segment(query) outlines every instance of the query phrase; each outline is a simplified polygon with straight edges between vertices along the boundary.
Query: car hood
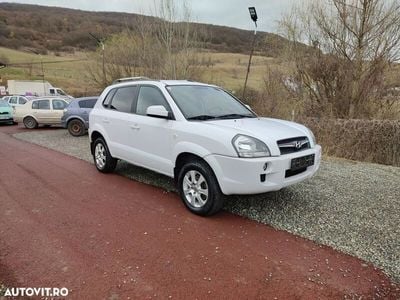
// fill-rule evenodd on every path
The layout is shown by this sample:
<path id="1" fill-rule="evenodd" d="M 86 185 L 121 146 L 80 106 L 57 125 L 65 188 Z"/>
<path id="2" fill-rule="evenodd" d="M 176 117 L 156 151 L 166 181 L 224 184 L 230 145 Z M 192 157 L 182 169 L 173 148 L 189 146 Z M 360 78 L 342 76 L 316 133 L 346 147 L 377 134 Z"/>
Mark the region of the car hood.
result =
<path id="1" fill-rule="evenodd" d="M 227 129 L 232 129 L 236 131 L 241 134 L 245 134 L 263 140 L 271 141 L 275 142 L 279 140 L 296 137 L 303 136 L 309 137 L 308 130 L 302 125 L 292 122 L 282 120 L 267 118 L 243 118 L 245 119 L 223 120 L 218 120 L 207 122 L 216 126 L 223 127 Z"/>
<path id="2" fill-rule="evenodd" d="M 12 114 L 13 110 L 12 107 L 0 107 L 0 113 L 2 113 L 6 112 Z"/>

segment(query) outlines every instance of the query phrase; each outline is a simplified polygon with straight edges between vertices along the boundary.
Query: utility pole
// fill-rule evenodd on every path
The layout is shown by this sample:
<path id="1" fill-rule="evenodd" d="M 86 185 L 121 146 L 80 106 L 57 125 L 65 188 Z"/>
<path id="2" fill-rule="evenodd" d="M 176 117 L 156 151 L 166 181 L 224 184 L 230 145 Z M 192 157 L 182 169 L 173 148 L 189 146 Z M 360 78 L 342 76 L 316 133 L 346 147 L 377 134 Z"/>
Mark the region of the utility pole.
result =
<path id="1" fill-rule="evenodd" d="M 97 42 L 100 47 L 101 45 L 102 53 L 102 65 L 103 83 L 104 88 L 106 85 L 106 79 L 105 62 L 105 45 L 102 39 L 100 39 L 93 34 L 91 33 L 88 34 Z"/>
<path id="2" fill-rule="evenodd" d="M 249 10 L 251 18 L 255 24 L 255 29 L 252 43 L 250 56 L 249 59 L 245 81 L 244 87 L 243 89 L 242 100 L 244 100 L 247 86 L 248 79 L 250 71 L 252 59 L 254 51 L 257 34 L 257 22 L 258 18 L 257 13 L 255 7 L 249 7 Z"/>
<path id="3" fill-rule="evenodd" d="M 45 77 L 44 68 L 43 59 L 42 55 L 38 52 L 32 49 L 29 49 L 27 50 L 37 55 L 39 55 L 41 62 L 42 76 L 41 74 L 43 86 L 44 92 L 44 94 L 42 95 L 47 95 L 46 87 L 45 82 Z"/>

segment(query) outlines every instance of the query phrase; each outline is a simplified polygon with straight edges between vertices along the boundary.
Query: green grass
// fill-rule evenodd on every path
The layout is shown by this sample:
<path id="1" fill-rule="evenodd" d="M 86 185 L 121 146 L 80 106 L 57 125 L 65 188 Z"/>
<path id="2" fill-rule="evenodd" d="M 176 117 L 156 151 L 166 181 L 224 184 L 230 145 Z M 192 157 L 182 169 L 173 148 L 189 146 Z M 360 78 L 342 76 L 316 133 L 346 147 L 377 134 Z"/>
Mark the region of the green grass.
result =
<path id="1" fill-rule="evenodd" d="M 86 60 L 91 57 L 90 53 L 78 53 L 60 56 L 50 55 L 38 55 L 24 51 L 19 51 L 0 47 L 0 59 L 5 56 L 10 64 L 28 64 L 24 66 L 8 67 L 0 70 L 0 75 L 3 81 L 2 84 L 5 85 L 7 80 L 14 79 L 37 80 L 42 78 L 41 59 L 44 63 L 44 67 L 45 79 L 55 86 L 59 87 L 72 94 L 85 94 L 88 92 L 97 90 L 90 81 L 86 78 L 86 70 L 87 62 L 73 60 Z M 213 66 L 203 68 L 202 81 L 217 84 L 232 90 L 238 90 L 243 87 L 247 70 L 249 55 L 230 53 L 207 53 L 205 57 L 210 57 Z M 275 59 L 254 55 L 248 82 L 248 86 L 255 89 L 262 89 L 264 77 L 269 68 L 281 68 Z M 31 68 L 27 65 L 34 63 Z"/>
<path id="2" fill-rule="evenodd" d="M 55 86 L 59 87 L 71 94 L 80 94 L 93 90 L 92 84 L 86 80 L 85 75 L 86 62 L 84 61 L 87 56 L 85 53 L 78 53 L 71 55 L 56 56 L 54 55 L 39 55 L 23 51 L 19 51 L 0 47 L 0 58 L 6 58 L 7 62 L 11 66 L 0 70 L 0 76 L 2 79 L 2 85 L 6 85 L 6 81 L 12 79 L 35 80 L 42 79 L 42 67 L 41 63 L 43 59 L 43 64 L 45 79 Z M 13 66 L 13 64 L 24 64 L 19 66 Z"/>

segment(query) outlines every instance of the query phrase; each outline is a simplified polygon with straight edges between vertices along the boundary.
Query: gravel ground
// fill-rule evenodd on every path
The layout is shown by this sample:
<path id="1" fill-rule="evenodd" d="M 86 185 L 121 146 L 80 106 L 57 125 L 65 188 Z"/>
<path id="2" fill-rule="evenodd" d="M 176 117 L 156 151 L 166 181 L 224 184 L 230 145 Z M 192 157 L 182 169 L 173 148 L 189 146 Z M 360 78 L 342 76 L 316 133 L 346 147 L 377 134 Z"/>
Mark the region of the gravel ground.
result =
<path id="1" fill-rule="evenodd" d="M 366 163 L 362 163 L 336 159 L 325 159 L 322 163 L 320 170 L 314 178 L 278 192 L 252 196 L 236 196 L 228 198 L 224 209 L 231 212 L 272 226 L 278 229 L 284 230 L 358 257 L 382 269 L 396 282 L 400 282 L 400 168 Z M 20 139 L 37 144 L 74 156 L 92 163 L 87 136 L 76 138 L 71 137 L 66 130 L 56 130 L 52 131 L 35 131 L 16 134 L 14 136 Z M 158 186 L 170 191 L 175 191 L 172 179 L 141 168 L 124 163 L 120 163 L 116 172 L 135 180 Z"/>

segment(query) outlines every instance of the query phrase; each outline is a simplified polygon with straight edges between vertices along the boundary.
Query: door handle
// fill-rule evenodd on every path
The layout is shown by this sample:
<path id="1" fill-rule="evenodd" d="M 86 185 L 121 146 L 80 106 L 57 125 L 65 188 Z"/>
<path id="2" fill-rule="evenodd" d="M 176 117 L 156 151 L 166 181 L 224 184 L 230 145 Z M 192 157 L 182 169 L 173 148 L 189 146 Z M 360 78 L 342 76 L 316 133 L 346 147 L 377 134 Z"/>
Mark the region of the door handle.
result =
<path id="1" fill-rule="evenodd" d="M 140 126 L 136 124 L 132 125 L 130 125 L 130 128 L 134 130 L 140 130 Z"/>
<path id="2" fill-rule="evenodd" d="M 107 119 L 103 119 L 102 122 L 106 124 L 109 124 L 111 122 Z"/>

